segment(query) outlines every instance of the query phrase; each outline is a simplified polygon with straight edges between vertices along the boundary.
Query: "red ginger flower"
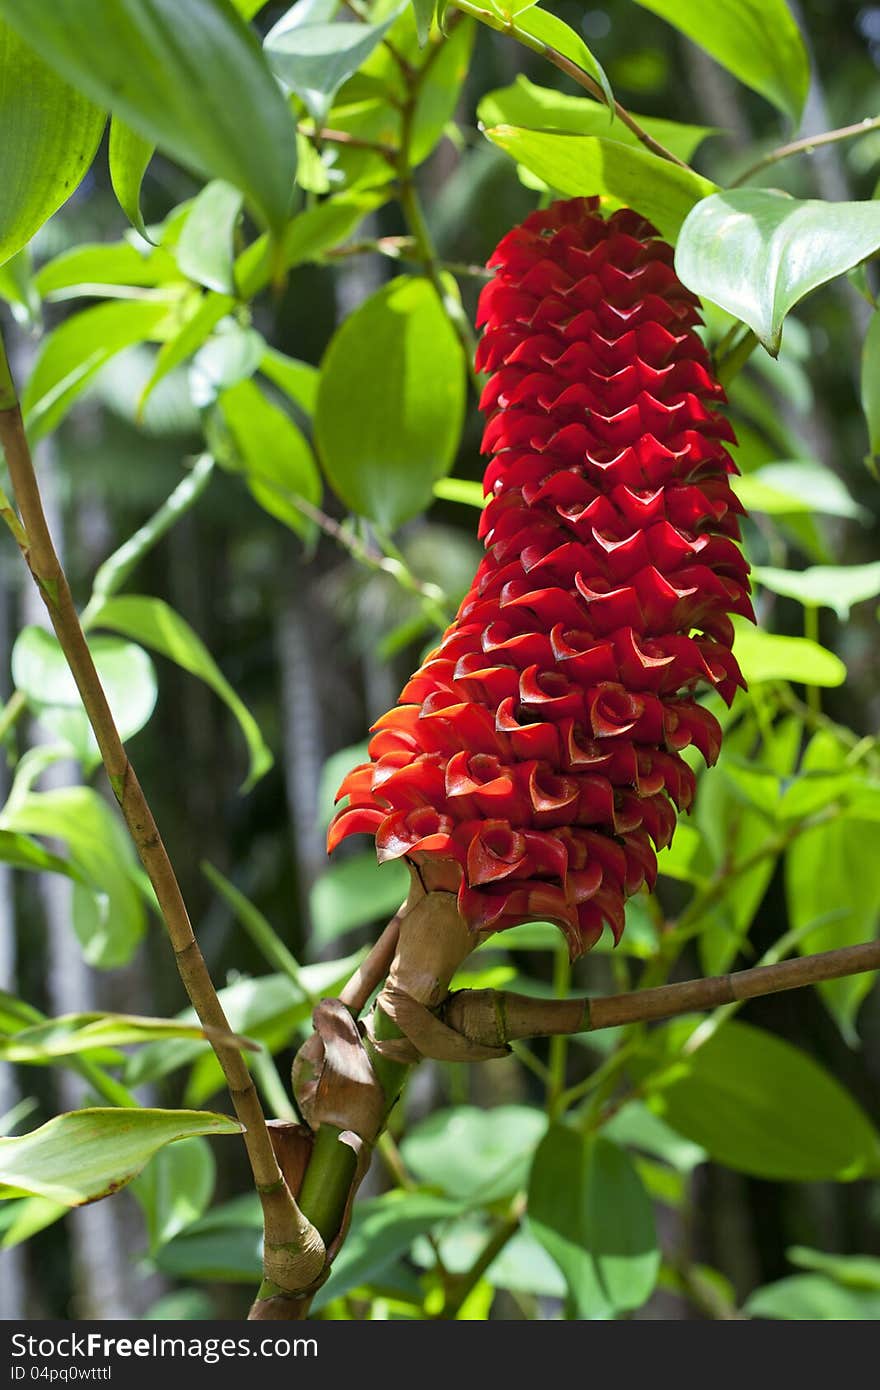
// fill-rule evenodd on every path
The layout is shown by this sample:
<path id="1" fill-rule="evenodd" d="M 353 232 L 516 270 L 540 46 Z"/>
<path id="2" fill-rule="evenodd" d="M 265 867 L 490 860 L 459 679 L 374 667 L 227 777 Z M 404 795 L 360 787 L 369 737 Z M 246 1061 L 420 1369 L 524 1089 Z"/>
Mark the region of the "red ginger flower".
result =
<path id="1" fill-rule="evenodd" d="M 710 765 L 720 752 L 721 727 L 694 696 L 699 687 L 715 688 L 728 704 L 743 681 L 733 654 L 731 612 L 752 617 L 746 561 L 738 547 L 740 504 L 729 486 L 731 426 L 715 407 L 726 399 L 695 329 L 699 303 L 674 274 L 672 250 L 640 215 L 626 208 L 603 220 L 596 199 L 572 199 L 533 214 L 503 239 L 488 263 L 497 273 L 481 294 L 478 323 L 485 326 L 476 366 L 491 374 L 480 403 L 489 418 L 484 434 L 486 507 L 479 527 L 487 552 L 452 625 L 403 690 L 399 704 L 375 724 L 369 763 L 350 772 L 339 791 L 351 799 L 330 827 L 329 848 L 356 831 L 374 833 L 380 861 L 404 856 L 418 867 L 426 887 L 456 890 L 461 914 L 476 932 L 494 931 L 530 919 L 552 919 L 565 931 L 573 956 L 593 946 L 607 921 L 617 942 L 624 927 L 624 899 L 657 877 L 656 851 L 671 842 L 677 811 L 690 808 L 696 779 L 680 751 L 693 742 Z"/>

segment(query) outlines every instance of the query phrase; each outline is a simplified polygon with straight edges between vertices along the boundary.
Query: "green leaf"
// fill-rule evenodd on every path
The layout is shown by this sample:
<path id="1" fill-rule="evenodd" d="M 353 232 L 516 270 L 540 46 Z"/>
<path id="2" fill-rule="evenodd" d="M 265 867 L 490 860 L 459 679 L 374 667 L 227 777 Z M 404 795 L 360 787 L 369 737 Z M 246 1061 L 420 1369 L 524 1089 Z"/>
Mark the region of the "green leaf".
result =
<path id="1" fill-rule="evenodd" d="M 71 316 L 44 339 L 22 396 L 22 408 L 32 442 L 54 429 L 104 365 L 119 351 L 136 343 L 154 339 L 169 310 L 168 303 L 149 301 L 125 302 L 98 305 Z"/>
<path id="2" fill-rule="evenodd" d="M 331 866 L 320 875 L 311 890 L 309 906 L 314 935 L 313 945 L 318 950 L 352 930 L 376 920 L 387 920 L 407 897 L 409 877 L 406 867 L 396 861 L 379 866 L 374 851 L 366 851 Z"/>
<path id="3" fill-rule="evenodd" d="M 681 231 L 675 258 L 676 271 L 687 287 L 717 304 L 750 327 L 773 357 L 779 352 L 784 318 L 806 295 L 874 254 L 880 246 L 880 205 L 876 202 L 834 202 L 794 199 L 779 191 L 743 188 L 716 193 L 694 207 Z"/>
<path id="4" fill-rule="evenodd" d="M 461 1204 L 427 1194 L 415 1192 L 390 1195 L 357 1203 L 348 1236 L 334 1263 L 329 1280 L 319 1291 L 313 1306 L 315 1311 L 369 1280 L 407 1251 L 416 1237 L 426 1233 L 442 1222 L 461 1214 Z"/>
<path id="5" fill-rule="evenodd" d="M 298 214 L 288 222 L 277 252 L 273 253 L 269 238 L 265 235 L 257 239 L 240 254 L 236 262 L 236 280 L 241 298 L 250 299 L 269 284 L 273 271 L 273 254 L 277 259 L 276 274 L 311 261 L 319 260 L 325 251 L 345 240 L 364 218 L 384 201 L 386 195 L 381 193 L 361 193 L 352 195 L 338 195 Z"/>
<path id="6" fill-rule="evenodd" d="M 181 270 L 192 280 L 220 293 L 235 294 L 234 267 L 234 233 L 241 211 L 243 196 L 240 190 L 220 179 L 208 184 L 193 201 L 177 241 L 176 258 Z"/>
<path id="7" fill-rule="evenodd" d="M 596 136 L 636 147 L 641 146 L 638 137 L 604 105 L 588 98 L 576 97 L 531 83 L 525 75 L 519 75 L 512 85 L 489 92 L 483 97 L 477 107 L 478 118 L 484 126 L 506 125 L 587 136 Z M 716 131 L 714 127 L 699 126 L 631 113 L 650 136 L 683 160 L 689 161 L 702 141 Z"/>
<path id="8" fill-rule="evenodd" d="M 63 299 L 76 295 L 107 292 L 106 287 L 115 285 L 154 287 L 180 279 L 180 273 L 173 258 L 162 248 L 138 248 L 125 240 L 114 243 L 83 243 L 63 252 L 41 267 L 35 278 L 36 289 L 46 298 Z"/>
<path id="9" fill-rule="evenodd" d="M 315 423 L 316 440 L 323 467 L 335 491 L 347 506 L 390 530 L 395 528 L 430 504 L 433 482 L 450 471 L 458 447 L 465 400 L 464 360 L 460 345 L 432 285 L 424 278 L 399 277 L 369 298 L 337 329 L 324 357 Z"/>
<path id="10" fill-rule="evenodd" d="M 651 1204 L 627 1153 L 606 1138 L 577 1131 L 561 1123 L 553 1125 L 537 1149 L 529 1183 L 528 1226 L 565 1274 L 573 1317 L 584 1319 L 609 1319 L 620 1311 L 641 1307 L 655 1287 L 660 1263 Z"/>
<path id="11" fill-rule="evenodd" d="M 700 46 L 743 83 L 759 93 L 789 117 L 795 127 L 799 124 L 810 82 L 809 60 L 801 34 L 785 0 L 724 0 L 723 5 L 709 6 L 689 0 L 636 0 L 640 5 L 669 22 Z"/>
<path id="12" fill-rule="evenodd" d="M 259 364 L 259 370 L 265 376 L 286 395 L 309 417 L 313 416 L 316 407 L 320 373 L 316 367 L 289 357 L 273 348 L 266 348 Z"/>
<path id="13" fill-rule="evenodd" d="M 421 47 L 425 46 L 428 41 L 436 7 L 436 0 L 412 0 L 418 35 L 418 40 Z"/>
<path id="14" fill-rule="evenodd" d="M 694 204 L 716 191 L 716 185 L 690 170 L 681 168 L 640 148 L 630 147 L 612 139 L 523 129 L 502 123 L 484 132 L 489 139 L 553 189 L 567 196 L 599 196 L 604 209 L 610 211 L 622 206 L 632 206 L 656 226 L 664 237 L 674 241 Z"/>
<path id="15" fill-rule="evenodd" d="M 131 129 L 117 115 L 111 118 L 108 152 L 109 168 L 112 188 L 119 204 L 131 224 L 145 240 L 150 240 L 144 221 L 140 203 L 143 180 L 155 149 L 154 142 L 143 137 Z"/>
<path id="16" fill-rule="evenodd" d="M 0 12 L 41 57 L 88 97 L 117 115 L 145 140 L 156 143 L 186 167 L 208 178 L 221 178 L 241 189 L 275 231 L 281 231 L 288 213 L 295 172 L 295 128 L 293 118 L 273 78 L 253 32 L 224 0 L 114 0 L 43 0 L 38 9 L 12 0 L 0 0 Z"/>
<path id="17" fill-rule="evenodd" d="M 262 1217 L 256 1193 L 218 1206 L 191 1225 L 158 1250 L 155 1257 L 156 1266 L 163 1273 L 175 1278 L 233 1283 L 254 1284 L 262 1276 Z"/>
<path id="18" fill-rule="evenodd" d="M 0 149 L 0 266 L 15 256 L 76 189 L 92 163 L 105 123 L 104 113 L 58 77 L 16 32 L 20 26 L 0 22 L 0 127 L 4 133 Z"/>
<path id="19" fill-rule="evenodd" d="M 873 939 L 880 924 L 880 863 L 876 851 L 877 823 L 843 815 L 801 833 L 791 844 L 786 855 L 786 897 L 791 928 L 797 933 L 798 951 L 806 954 L 858 944 Z M 857 1011 L 871 988 L 877 974 L 867 973 L 818 984 L 819 991 L 849 1042 L 858 1042 L 854 1027 Z M 815 770 L 843 773 L 847 769 L 846 752 L 829 733 L 816 733 L 804 755 L 800 770 L 808 775 Z"/>
<path id="20" fill-rule="evenodd" d="M 489 499 L 484 494 L 483 487 L 481 483 L 475 481 L 457 478 L 443 478 L 436 481 L 433 488 L 434 496 L 440 500 L 451 501 L 482 509 L 486 506 Z"/>
<path id="21" fill-rule="evenodd" d="M 613 1115 L 610 1121 L 604 1125 L 602 1131 L 605 1136 L 620 1145 L 631 1146 L 660 1159 L 683 1174 L 688 1174 L 697 1166 L 706 1161 L 708 1155 L 701 1146 L 681 1137 L 641 1101 L 631 1101 Z"/>
<path id="22" fill-rule="evenodd" d="M 355 22 L 311 23 L 299 21 L 295 5 L 267 35 L 263 43 L 271 68 L 286 87 L 297 95 L 318 123 L 323 122 L 340 87 L 364 63 L 392 26 L 401 10 L 400 6 L 382 23 L 371 25 Z"/>
<path id="23" fill-rule="evenodd" d="M 831 1254 L 801 1246 L 788 1248 L 786 1254 L 790 1262 L 797 1267 L 820 1272 L 851 1288 L 868 1290 L 880 1293 L 880 1258 L 863 1255 L 845 1255 Z"/>
<path id="24" fill-rule="evenodd" d="M 25 1136 L 0 1139 L 0 1198 L 36 1194 L 72 1208 L 110 1195 L 138 1175 L 152 1156 L 169 1143 L 196 1135 L 239 1134 L 242 1126 L 229 1117 L 209 1112 L 151 1109 L 112 1108 L 108 1109 L 86 1109 L 56 1117 Z"/>
<path id="25" fill-rule="evenodd" d="M 743 673 L 749 684 L 772 680 L 788 680 L 816 686 L 833 687 L 842 685 L 846 678 L 846 667 L 839 657 L 810 639 L 778 635 L 754 627 L 742 619 L 734 619 L 736 655 Z"/>
<path id="26" fill-rule="evenodd" d="M 867 523 L 870 519 L 870 512 L 854 500 L 843 481 L 823 464 L 810 460 L 785 460 L 766 464 L 744 475 L 731 477 L 731 486 L 748 511 L 762 511 L 771 516 L 815 512 L 850 518 Z"/>
<path id="27" fill-rule="evenodd" d="M 826 1070 L 800 1050 L 769 1033 L 738 1021 L 728 1021 L 688 1055 L 687 1044 L 696 1027 L 693 1018 L 678 1020 L 657 1030 L 633 1064 L 634 1071 L 651 1090 L 651 1106 L 678 1132 L 705 1148 L 713 1159 L 736 1170 L 771 1180 L 848 1181 L 880 1173 L 880 1138 L 861 1108 Z"/>
<path id="28" fill-rule="evenodd" d="M 68 744 L 88 772 L 100 766 L 101 755 L 68 663 L 54 634 L 36 626 L 22 629 L 14 644 L 11 659 L 12 676 L 17 689 L 24 694 L 32 711 L 52 733 Z M 96 637 L 88 644 L 121 738 L 125 742 L 141 730 L 151 718 L 157 696 L 156 676 L 152 661 L 142 648 L 116 638 Z"/>
<path id="29" fill-rule="evenodd" d="M 132 1184 L 132 1192 L 144 1212 L 150 1251 L 153 1255 L 183 1230 L 202 1217 L 211 1199 L 215 1185 L 216 1169 L 212 1149 L 203 1137 L 193 1137 L 167 1147 L 158 1152 Z"/>
<path id="30" fill-rule="evenodd" d="M 87 963 L 105 970 L 128 962 L 145 929 L 144 904 L 138 884 L 135 852 L 127 833 L 105 800 L 89 787 L 70 787 L 39 793 L 27 792 L 19 799 L 11 800 L 0 816 L 0 829 L 66 840 L 71 861 L 80 881 L 75 885 L 73 923 Z"/>
<path id="31" fill-rule="evenodd" d="M 265 343 L 261 335 L 253 329 L 243 327 L 231 319 L 224 319 L 215 332 L 194 357 L 189 376 L 191 398 L 196 407 L 203 409 L 213 404 L 224 391 L 251 377 L 257 369 L 265 351 Z"/>
<path id="32" fill-rule="evenodd" d="M 207 684 L 228 707 L 238 722 L 248 747 L 250 758 L 249 774 L 241 790 L 248 790 L 272 767 L 273 759 L 255 719 L 225 678 L 208 650 L 187 622 L 163 600 L 149 597 L 126 595 L 102 600 L 92 620 L 92 626 L 108 628 L 140 642 L 169 659 Z"/>
<path id="33" fill-rule="evenodd" d="M 752 566 L 752 575 L 757 582 L 775 593 L 793 598 L 806 606 L 831 608 L 842 622 L 848 620 L 851 607 L 880 593 L 880 561 L 858 565 L 840 566 L 813 566 L 799 572 L 766 566 Z"/>
<path id="34" fill-rule="evenodd" d="M 322 492 L 320 475 L 310 446 L 289 415 L 269 400 L 253 381 L 243 381 L 222 393 L 219 403 L 221 412 L 233 440 L 237 457 L 235 461 L 243 473 L 254 497 L 264 509 L 302 536 L 313 533 L 314 525 L 297 506 L 296 499 L 301 498 L 313 505 L 320 503 Z"/>
<path id="35" fill-rule="evenodd" d="M 4 299 L 10 307 L 15 321 L 32 331 L 39 328 L 41 323 L 41 304 L 33 270 L 33 263 L 29 248 L 25 247 L 0 266 L 0 298 Z"/>
<path id="36" fill-rule="evenodd" d="M 14 867 L 30 870 L 56 872 L 75 879 L 79 877 L 77 868 L 68 862 L 50 853 L 25 836 L 0 829 L 0 861 Z"/>
<path id="37" fill-rule="evenodd" d="M 437 1111 L 411 1129 L 401 1143 L 401 1152 L 407 1167 L 417 1178 L 438 1188 L 450 1197 L 487 1203 L 514 1195 L 526 1183 L 533 1154 L 547 1127 L 547 1117 L 537 1109 L 521 1105 L 501 1105 L 488 1110 L 467 1106 Z"/>
<path id="38" fill-rule="evenodd" d="M 601 89 L 609 106 L 613 104 L 614 99 L 610 84 L 603 68 L 577 32 L 556 15 L 531 5 L 527 7 L 499 5 L 500 12 L 516 14 L 510 32 L 516 37 L 520 34 L 536 39 L 562 54 L 591 76 Z"/>
<path id="39" fill-rule="evenodd" d="M 122 1014 L 93 1012 L 64 1015 L 18 1029 L 8 1037 L 0 1039 L 0 1057 L 7 1062 L 43 1063 L 55 1058 L 73 1056 L 99 1049 L 114 1049 L 125 1046 L 177 1039 L 204 1040 L 208 1035 L 201 1025 L 181 1021 Z M 223 1034 L 221 1040 L 235 1043 L 234 1035 Z M 214 1040 L 222 1036 L 212 1029 Z"/>
<path id="40" fill-rule="evenodd" d="M 866 461 L 876 475 L 880 466 L 880 313 L 876 312 L 871 316 L 863 347 L 861 363 L 861 400 L 869 435 L 869 452 Z"/>
<path id="41" fill-rule="evenodd" d="M 180 327 L 163 344 L 157 356 L 153 370 L 141 390 L 137 408 L 138 416 L 142 417 L 152 392 L 165 377 L 200 348 L 235 305 L 232 297 L 211 291 L 201 297 L 194 295 L 189 305 L 189 311 Z"/>
<path id="42" fill-rule="evenodd" d="M 754 1291 L 745 1302 L 743 1310 L 749 1317 L 758 1318 L 809 1321 L 822 1320 L 880 1320 L 880 1293 L 858 1291 L 844 1287 L 818 1274 L 802 1274 L 788 1277 Z"/>

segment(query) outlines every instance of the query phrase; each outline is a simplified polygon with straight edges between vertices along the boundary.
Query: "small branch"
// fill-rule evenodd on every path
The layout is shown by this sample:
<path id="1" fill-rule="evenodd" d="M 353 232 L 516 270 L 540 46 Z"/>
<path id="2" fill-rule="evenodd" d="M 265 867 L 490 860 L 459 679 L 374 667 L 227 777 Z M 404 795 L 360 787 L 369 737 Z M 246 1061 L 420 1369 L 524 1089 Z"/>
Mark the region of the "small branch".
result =
<path id="1" fill-rule="evenodd" d="M 5 355 L 0 342 L 0 436 L 25 538 L 21 551 L 45 603 L 54 630 L 74 678 L 99 747 L 107 775 L 143 865 L 151 881 L 174 952 L 178 970 L 188 996 L 203 1026 L 229 1035 L 231 1029 L 198 946 L 176 876 L 147 801 L 120 738 L 47 525 L 34 468 Z M 246 1063 L 238 1049 L 212 1041 L 243 1131 L 243 1138 L 264 1213 L 267 1246 L 277 1269 L 284 1274 L 295 1261 L 310 1230 L 286 1187 L 271 1142 L 259 1098 Z"/>
<path id="2" fill-rule="evenodd" d="M 455 1319 L 469 1296 L 519 1229 L 526 1209 L 525 1194 L 519 1194 L 512 1202 L 509 1214 L 502 1220 L 469 1269 L 461 1275 L 451 1280 L 452 1289 L 440 1317 L 444 1320 Z"/>
<path id="3" fill-rule="evenodd" d="M 386 978 L 397 949 L 400 923 L 407 910 L 407 903 L 404 903 L 395 915 L 388 923 L 366 958 L 353 974 L 340 993 L 339 999 L 356 1017 L 362 1012 L 373 993 Z"/>
<path id="4" fill-rule="evenodd" d="M 395 166 L 399 151 L 394 147 L 380 142 L 376 142 L 354 136 L 347 132 L 325 127 L 316 127 L 308 122 L 302 121 L 297 124 L 297 131 L 319 145 L 327 143 L 339 145 L 380 155 L 388 162 Z"/>
<path id="5" fill-rule="evenodd" d="M 746 183 L 765 168 L 799 154 L 810 154 L 817 148 L 851 139 L 880 128 L 880 116 L 871 118 L 867 117 L 857 123 L 818 135 L 800 139 L 778 147 L 749 167 L 735 179 L 731 183 L 730 187 L 737 187 Z"/>
<path id="6" fill-rule="evenodd" d="M 514 1039 L 582 1033 L 639 1022 L 654 1021 L 847 976 L 880 969 L 880 940 L 718 976 L 673 984 L 615 996 L 569 1000 L 543 999 L 492 990 L 461 991 L 451 994 L 442 1012 L 443 1021 L 468 1039 L 487 1046 L 499 1046 Z"/>
<path id="7" fill-rule="evenodd" d="M 721 385 L 726 387 L 741 370 L 759 343 L 757 336 L 749 327 L 742 334 L 724 354 L 716 358 L 715 369 L 715 374 Z"/>
<path id="8" fill-rule="evenodd" d="M 574 62 L 556 49 L 529 35 L 517 27 L 515 18 L 504 18 L 499 13 L 486 10 L 468 0 L 451 0 L 458 10 L 473 17 L 486 26 L 500 32 L 508 34 L 518 42 L 552 63 L 603 105 L 608 105 L 605 94 L 597 81 Z M 688 164 L 653 138 L 621 104 L 614 99 L 611 108 L 617 118 L 633 133 L 643 146 L 653 154 L 683 168 L 691 168 Z"/>

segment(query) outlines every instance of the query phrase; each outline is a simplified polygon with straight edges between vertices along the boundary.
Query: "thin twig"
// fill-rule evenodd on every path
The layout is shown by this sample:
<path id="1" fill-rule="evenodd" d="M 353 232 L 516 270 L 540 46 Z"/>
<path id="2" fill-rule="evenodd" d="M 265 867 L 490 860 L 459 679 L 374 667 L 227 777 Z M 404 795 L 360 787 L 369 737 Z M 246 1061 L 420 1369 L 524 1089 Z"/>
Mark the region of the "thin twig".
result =
<path id="1" fill-rule="evenodd" d="M 350 148 L 377 154 L 393 165 L 398 158 L 398 150 L 390 145 L 357 137 L 348 132 L 326 127 L 316 127 L 307 121 L 300 121 L 297 126 L 298 132 L 319 144 L 337 144 Z"/>
<path id="2" fill-rule="evenodd" d="M 880 128 L 880 115 L 872 118 L 868 117 L 857 123 L 817 135 L 803 138 L 778 147 L 749 167 L 730 183 L 730 187 L 737 187 L 747 182 L 765 168 L 799 154 L 811 154 L 816 148 L 847 140 Z"/>
<path id="3" fill-rule="evenodd" d="M 397 948 L 400 923 L 408 906 L 405 902 L 387 925 L 368 955 L 351 977 L 338 996 L 342 1003 L 356 1016 L 362 1012 L 371 996 L 387 976 Z"/>
<path id="4" fill-rule="evenodd" d="M 107 775 L 140 858 L 153 887 L 172 944 L 179 975 L 202 1025 L 229 1035 L 231 1029 L 198 946 L 175 873 L 150 808 L 119 735 L 82 629 L 65 574 L 50 534 L 6 356 L 0 342 L 0 437 L 25 537 L 22 553 L 45 603 L 54 630 L 74 678 L 99 747 Z M 247 1065 L 238 1049 L 211 1041 L 224 1075 L 235 1110 L 244 1130 L 243 1137 L 265 1218 L 267 1248 L 283 1248 L 289 1254 L 300 1247 L 305 1222 L 286 1186 L 274 1152 L 261 1105 Z"/>

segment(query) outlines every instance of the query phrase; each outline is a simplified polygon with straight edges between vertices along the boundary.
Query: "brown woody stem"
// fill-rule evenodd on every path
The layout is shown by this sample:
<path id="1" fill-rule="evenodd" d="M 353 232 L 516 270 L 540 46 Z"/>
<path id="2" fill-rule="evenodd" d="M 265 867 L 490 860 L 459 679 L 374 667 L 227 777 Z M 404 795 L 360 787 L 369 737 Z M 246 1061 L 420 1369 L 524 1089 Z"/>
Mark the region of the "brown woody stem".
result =
<path id="1" fill-rule="evenodd" d="M 802 153 L 810 154 L 817 148 L 854 138 L 880 128 L 880 116 L 872 118 L 868 117 L 859 122 L 824 133 L 800 139 L 776 148 L 750 166 L 731 183 L 730 187 L 737 187 L 747 182 L 764 169 L 784 160 Z"/>
<path id="2" fill-rule="evenodd" d="M 228 1036 L 232 1032 L 198 945 L 174 870 L 145 796 L 121 740 L 83 632 L 67 579 L 51 538 L 18 403 L 3 346 L 0 341 L 0 439 L 19 512 L 22 553 L 46 606 L 51 622 L 76 684 L 99 747 L 107 775 L 142 863 L 153 886 L 185 990 L 203 1026 Z M 256 1089 L 240 1050 L 213 1040 L 212 1045 L 224 1075 L 237 1117 L 242 1124 L 244 1141 L 264 1215 L 267 1266 L 286 1287 L 297 1286 L 303 1271 L 323 1261 L 323 1249 L 315 1250 L 314 1234 L 291 1196 L 279 1168 Z"/>
<path id="3" fill-rule="evenodd" d="M 631 1023 L 654 1021 L 864 972 L 880 969 L 880 941 L 821 953 L 719 976 L 682 982 L 609 997 L 548 1000 L 493 990 L 466 990 L 451 994 L 442 1012 L 443 1022 L 472 1042 L 495 1047 L 518 1039 L 588 1032 Z"/>

